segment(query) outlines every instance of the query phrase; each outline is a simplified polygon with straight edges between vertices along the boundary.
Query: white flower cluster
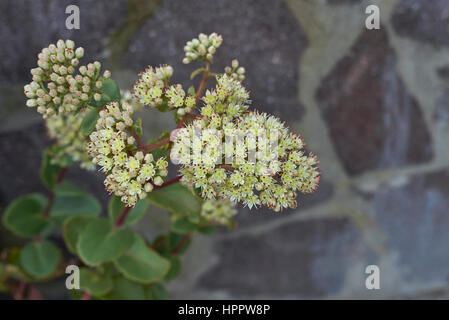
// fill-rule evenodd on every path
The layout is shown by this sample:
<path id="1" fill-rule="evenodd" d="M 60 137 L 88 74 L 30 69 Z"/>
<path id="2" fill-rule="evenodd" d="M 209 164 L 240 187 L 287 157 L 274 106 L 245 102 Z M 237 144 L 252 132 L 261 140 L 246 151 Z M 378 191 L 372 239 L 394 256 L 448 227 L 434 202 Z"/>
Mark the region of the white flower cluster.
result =
<path id="1" fill-rule="evenodd" d="M 201 211 L 201 215 L 209 222 L 225 225 L 229 224 L 232 220 L 232 218 L 236 215 L 237 211 L 235 207 L 235 203 L 232 202 L 226 199 L 222 200 L 216 200 L 213 199 L 209 200 L 205 200 L 202 205 Z"/>
<path id="2" fill-rule="evenodd" d="M 145 71 L 140 73 L 138 79 L 135 83 L 132 89 L 132 94 L 139 103 L 152 107 L 156 107 L 164 103 L 164 93 L 171 77 L 173 73 L 173 68 L 167 64 L 163 66 L 157 67 L 154 68 L 150 66 L 145 69 Z"/>
<path id="3" fill-rule="evenodd" d="M 245 112 L 248 108 L 248 104 L 250 103 L 249 94 L 246 89 L 242 86 L 240 82 L 227 75 L 222 75 L 217 77 L 217 82 L 215 90 L 207 90 L 203 99 L 206 105 L 206 106 L 201 109 L 201 115 L 208 117 L 215 113 L 220 114 L 218 115 L 224 114 L 229 117 L 234 118 L 239 116 Z"/>
<path id="4" fill-rule="evenodd" d="M 241 82 L 244 80 L 245 80 L 245 68 L 243 67 L 239 67 L 239 61 L 235 59 L 231 61 L 231 66 L 229 66 L 225 67 L 225 74 L 232 78 Z"/>
<path id="5" fill-rule="evenodd" d="M 87 136 L 82 132 L 81 127 L 82 120 L 86 113 L 86 110 L 82 110 L 76 114 L 72 113 L 66 114 L 56 114 L 47 118 L 45 122 L 50 136 L 56 140 L 56 144 L 60 153 L 54 155 L 52 162 L 64 166 L 64 157 L 69 156 L 73 161 L 80 162 L 80 167 L 87 169 L 93 169 L 94 166 L 90 157 L 86 152 L 85 147 Z"/>
<path id="6" fill-rule="evenodd" d="M 234 121 L 228 117 L 221 117 L 216 113 L 198 120 L 194 120 L 191 124 L 180 130 L 173 136 L 174 144 L 170 158 L 181 164 L 182 182 L 200 188 L 202 197 L 208 199 L 218 198 L 241 202 L 250 208 L 254 206 L 263 205 L 277 211 L 283 208 L 296 208 L 296 192 L 311 193 L 317 188 L 319 182 L 318 159 L 312 154 L 306 155 L 301 150 L 304 145 L 301 137 L 290 132 L 278 118 L 263 113 L 251 112 L 243 115 Z M 195 140 L 195 134 L 201 132 L 201 137 Z"/>
<path id="7" fill-rule="evenodd" d="M 101 64 L 97 61 L 90 63 L 86 66 L 82 66 L 78 69 L 80 74 L 75 75 L 79 60 L 84 54 L 84 50 L 80 47 L 75 49 L 75 43 L 71 40 L 58 40 L 56 45 L 52 44 L 42 50 L 38 55 L 38 67 L 31 70 L 32 78 L 32 82 L 24 87 L 24 93 L 28 99 L 26 103 L 27 107 L 37 107 L 37 111 L 45 118 L 54 114 L 65 113 L 78 110 L 79 108 L 87 105 L 91 100 L 93 96 L 97 101 L 101 99 L 101 95 L 97 91 L 102 85 L 102 81 L 100 75 Z M 106 78 L 110 76 L 110 72 L 106 70 L 103 76 Z"/>
<path id="8" fill-rule="evenodd" d="M 164 93 L 168 99 L 168 106 L 172 108 L 176 109 L 178 116 L 182 116 L 191 112 L 195 106 L 195 98 L 191 95 L 187 95 L 180 84 L 176 84 L 178 85 L 173 85 Z"/>
<path id="9" fill-rule="evenodd" d="M 148 67 L 143 73 L 139 74 L 139 78 L 133 86 L 133 95 L 139 103 L 153 107 L 162 106 L 165 102 L 169 108 L 176 110 L 178 116 L 182 116 L 192 111 L 195 105 L 195 99 L 193 96 L 186 93 L 180 84 L 173 85 L 169 86 L 169 80 L 173 73 L 173 68 L 170 66 L 163 66 L 156 68 Z"/>
<path id="10" fill-rule="evenodd" d="M 135 142 L 135 138 L 127 132 L 134 123 L 132 118 L 134 111 L 133 107 L 129 104 L 125 102 L 121 105 L 117 102 L 107 103 L 106 108 L 100 112 L 100 117 L 97 122 L 95 131 L 90 135 L 90 141 L 87 147 L 89 153 L 93 158 L 93 162 L 101 166 L 101 171 L 107 174 L 105 181 L 106 188 L 109 192 L 121 197 L 121 201 L 125 203 L 129 206 L 134 206 L 139 198 L 141 199 L 146 197 L 147 193 L 152 191 L 155 185 L 158 186 L 162 185 L 163 179 L 168 173 L 167 167 L 168 163 L 163 157 L 155 161 L 152 154 L 136 150 Z"/>
<path id="11" fill-rule="evenodd" d="M 185 53 L 185 57 L 182 63 L 187 64 L 194 60 L 202 60 L 210 62 L 214 61 L 213 60 L 213 55 L 223 42 L 222 36 L 217 34 L 218 33 L 213 33 L 208 36 L 200 32 L 199 37 L 187 42 L 184 48 Z"/>

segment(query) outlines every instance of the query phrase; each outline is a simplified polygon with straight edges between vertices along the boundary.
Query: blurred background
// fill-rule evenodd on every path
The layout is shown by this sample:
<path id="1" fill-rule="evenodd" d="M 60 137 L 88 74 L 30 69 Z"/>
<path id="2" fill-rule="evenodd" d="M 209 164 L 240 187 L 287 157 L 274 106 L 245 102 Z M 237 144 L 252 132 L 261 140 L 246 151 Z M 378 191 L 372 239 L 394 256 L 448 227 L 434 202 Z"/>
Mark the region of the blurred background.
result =
<path id="1" fill-rule="evenodd" d="M 204 299 L 217 298 L 364 298 L 449 298 L 449 0 L 239 0 L 97 0 L 1 0 L 0 5 L 0 37 L 3 43 L 0 52 L 0 213 L 15 197 L 32 192 L 46 192 L 39 178 L 42 150 L 52 143 L 36 110 L 26 107 L 23 86 L 30 81 L 29 70 L 35 66 L 38 52 L 50 43 L 69 38 L 85 48 L 86 56 L 81 63 L 99 60 L 108 68 L 123 89 L 129 89 L 137 74 L 148 65 L 170 64 L 175 68 L 174 81 L 187 85 L 189 74 L 196 66 L 182 64 L 184 43 L 201 33 L 220 33 L 225 40 L 216 55 L 213 69 L 219 72 L 236 57 L 246 69 L 245 85 L 250 91 L 254 107 L 278 116 L 304 137 L 308 148 L 321 160 L 322 182 L 316 194 L 299 197 L 299 208 L 278 213 L 239 207 L 238 229 L 232 232 L 222 231 L 212 236 L 195 236 L 188 252 L 184 255 L 181 276 L 168 286 L 174 298 Z M 68 177 L 101 199 L 106 206 L 108 198 L 102 184 L 102 175 L 74 168 L 69 170 Z M 149 238 L 168 228 L 167 214 L 151 206 L 149 212 L 137 228 Z M 170 115 L 148 110 L 143 116 L 145 134 L 149 137 L 174 128 Z M 80 6 L 81 30 L 67 30 L 65 8 L 71 4 Z M 68 297 L 62 280 L 39 286 L 47 299 Z M 365 9 L 370 3 L 380 7 L 380 30 L 367 30 Z M 380 290 L 367 290 L 365 268 L 373 264 L 380 267 Z M 0 228 L 0 248 L 18 244 L 21 240 Z"/>

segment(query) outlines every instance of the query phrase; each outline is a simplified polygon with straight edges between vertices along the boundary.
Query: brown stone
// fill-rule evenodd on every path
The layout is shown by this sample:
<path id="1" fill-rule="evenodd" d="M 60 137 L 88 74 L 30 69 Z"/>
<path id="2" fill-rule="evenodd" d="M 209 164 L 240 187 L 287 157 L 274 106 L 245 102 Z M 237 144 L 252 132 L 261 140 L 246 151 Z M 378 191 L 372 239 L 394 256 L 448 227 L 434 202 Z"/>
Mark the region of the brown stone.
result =
<path id="1" fill-rule="evenodd" d="M 396 70 L 396 58 L 393 50 L 389 45 L 387 33 L 382 29 L 365 31 L 359 38 L 346 56 L 340 60 L 336 66 L 324 80 L 316 95 L 320 107 L 321 113 L 329 128 L 329 134 L 337 153 L 341 159 L 345 168 L 349 174 L 358 174 L 371 169 L 390 167 L 426 162 L 432 158 L 431 139 L 418 104 L 416 100 L 406 89 Z"/>

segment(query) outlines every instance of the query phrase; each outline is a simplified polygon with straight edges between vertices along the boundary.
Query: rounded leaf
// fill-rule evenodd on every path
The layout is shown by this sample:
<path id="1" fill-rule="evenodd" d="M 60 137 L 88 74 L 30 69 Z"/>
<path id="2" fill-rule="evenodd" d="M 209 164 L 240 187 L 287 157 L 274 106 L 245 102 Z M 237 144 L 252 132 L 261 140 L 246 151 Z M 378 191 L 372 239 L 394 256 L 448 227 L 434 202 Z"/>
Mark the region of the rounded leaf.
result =
<path id="1" fill-rule="evenodd" d="M 60 259 L 60 254 L 59 250 L 56 245 L 51 242 L 47 240 L 43 240 L 45 241 L 32 242 L 23 247 L 20 253 L 20 263 L 22 268 L 28 273 L 32 276 L 38 279 L 46 278 L 52 274 L 56 269 Z"/>
<path id="2" fill-rule="evenodd" d="M 147 299 L 154 300 L 166 300 L 170 299 L 170 296 L 166 289 L 160 283 L 156 283 L 150 285 L 145 288 L 146 294 Z"/>
<path id="3" fill-rule="evenodd" d="M 146 292 L 144 286 L 137 283 L 129 280 L 121 276 L 115 276 L 113 279 L 113 287 L 111 291 L 105 296 L 103 298 L 111 300 L 147 300 Z"/>
<path id="4" fill-rule="evenodd" d="M 109 102 L 116 101 L 120 101 L 121 97 L 120 90 L 115 80 L 108 78 L 110 79 L 104 79 L 103 82 L 101 89 L 100 88 L 101 93 L 101 97 L 100 101 L 98 101 L 92 100 L 91 105 L 95 107 L 101 107 L 105 105 Z"/>
<path id="5" fill-rule="evenodd" d="M 126 277 L 131 280 L 143 283 L 150 283 L 161 280 L 165 277 L 170 267 L 170 261 L 162 257 L 155 251 L 147 246 L 144 239 L 136 233 L 134 235 L 135 239 L 132 247 L 116 260 L 114 262 L 116 266 L 124 275 Z"/>
<path id="6" fill-rule="evenodd" d="M 186 187 L 180 183 L 175 183 L 165 187 L 149 193 L 148 198 L 151 202 L 173 213 L 184 215 L 199 213 L 201 209 L 202 201 L 199 197 L 195 195 Z"/>
<path id="7" fill-rule="evenodd" d="M 52 207 L 51 212 L 51 216 L 55 218 L 58 217 L 66 218 L 67 216 L 80 215 L 88 215 L 97 216 L 101 211 L 101 206 L 97 199 L 90 195 L 84 194 L 56 194 Z"/>
<path id="8" fill-rule="evenodd" d="M 82 189 L 68 181 L 63 181 L 60 183 L 55 185 L 53 189 L 53 192 L 58 195 L 70 196 L 79 195 L 83 194 L 84 192 Z"/>
<path id="9" fill-rule="evenodd" d="M 134 224 L 140 220 L 146 213 L 149 206 L 149 202 L 145 199 L 142 199 L 137 201 L 136 205 L 130 210 L 123 224 L 129 226 Z M 120 197 L 114 196 L 109 200 L 109 215 L 111 223 L 115 223 L 123 211 L 125 207 L 124 203 L 120 201 Z"/>
<path id="10" fill-rule="evenodd" d="M 47 204 L 47 200 L 43 195 L 37 194 L 32 194 L 15 199 L 8 207 L 7 207 L 3 216 L 3 223 L 7 229 L 22 237 L 31 237 L 37 235 L 45 229 L 48 224 L 48 219 L 43 214 Z"/>
<path id="11" fill-rule="evenodd" d="M 90 216 L 81 215 L 79 216 L 74 216 L 69 218 L 64 222 L 63 229 L 63 236 L 66 244 L 69 250 L 73 253 L 77 254 L 77 243 L 80 235 L 85 229 L 89 223 L 95 219 L 94 217 Z"/>
<path id="12" fill-rule="evenodd" d="M 87 264 L 93 266 L 99 265 L 104 262 L 114 260 L 120 256 L 133 245 L 134 239 L 134 233 L 128 228 L 115 229 L 106 219 L 95 219 L 86 226 L 84 231 L 80 234 L 77 245 L 77 251 L 81 259 Z"/>
<path id="13" fill-rule="evenodd" d="M 81 126 L 81 131 L 86 135 L 90 135 L 95 129 L 96 124 L 98 119 L 99 119 L 99 110 L 97 109 L 92 109 L 87 112 L 82 121 Z"/>
<path id="14" fill-rule="evenodd" d="M 95 296 L 101 296 L 106 294 L 113 288 L 113 283 L 111 277 L 107 275 L 103 274 L 99 274 L 93 270 L 86 268 L 80 268 L 80 288 L 87 291 L 91 294 Z"/>

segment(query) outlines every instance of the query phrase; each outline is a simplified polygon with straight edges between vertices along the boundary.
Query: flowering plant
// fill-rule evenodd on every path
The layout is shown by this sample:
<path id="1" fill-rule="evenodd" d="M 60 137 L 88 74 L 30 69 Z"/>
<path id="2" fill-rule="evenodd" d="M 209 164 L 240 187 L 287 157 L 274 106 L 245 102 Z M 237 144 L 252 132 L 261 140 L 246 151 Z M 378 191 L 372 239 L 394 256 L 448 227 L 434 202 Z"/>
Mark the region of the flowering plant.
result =
<path id="1" fill-rule="evenodd" d="M 140 74 L 132 89 L 131 99 L 122 94 L 108 70 L 102 72 L 98 61 L 79 67 L 79 61 L 84 55 L 83 48 L 75 48 L 74 42 L 61 40 L 38 53 L 38 67 L 31 70 L 32 82 L 24 87 L 28 107 L 35 108 L 43 115 L 49 134 L 57 142 L 45 151 L 40 176 L 49 190 L 49 196 L 36 193 L 20 197 L 10 204 L 3 215 L 3 224 L 15 234 L 33 240 L 21 248 L 12 248 L 4 252 L 0 266 L 0 285 L 16 294 L 19 286 L 34 289 L 33 282 L 51 279 L 61 275 L 69 263 L 80 267 L 80 290 L 72 290 L 74 297 L 105 299 L 161 299 L 169 297 L 163 285 L 176 277 L 180 269 L 179 255 L 186 250 L 194 233 L 211 233 L 221 224 L 233 228 L 236 202 L 252 208 L 265 206 L 276 211 L 296 207 L 297 192 L 312 193 L 319 184 L 318 162 L 316 156 L 303 152 L 304 142 L 300 136 L 292 132 L 277 118 L 251 108 L 250 95 L 242 84 L 245 79 L 245 70 L 236 59 L 221 73 L 212 72 L 211 67 L 215 53 L 222 43 L 222 37 L 214 33 L 186 42 L 184 64 L 197 60 L 205 65 L 191 73 L 191 79 L 203 75 L 196 90 L 193 85 L 187 90 L 172 81 L 174 69 L 167 65 L 149 67 Z M 83 169 L 92 170 L 96 167 L 105 175 L 104 188 L 112 195 L 108 208 L 108 217 L 100 217 L 101 205 L 96 199 L 65 179 L 66 169 L 78 163 Z M 159 235 L 149 241 L 131 229 L 146 213 L 150 203 L 165 209 L 170 213 L 171 225 L 169 233 Z M 142 121 L 134 113 L 138 110 L 155 109 L 161 112 L 173 112 L 176 129 L 144 143 Z M 58 228 L 62 229 L 66 249 L 63 253 L 49 237 Z M 215 79 L 215 88 L 205 90 L 209 79 Z M 179 166 L 178 174 L 169 168 L 169 161 Z"/>

